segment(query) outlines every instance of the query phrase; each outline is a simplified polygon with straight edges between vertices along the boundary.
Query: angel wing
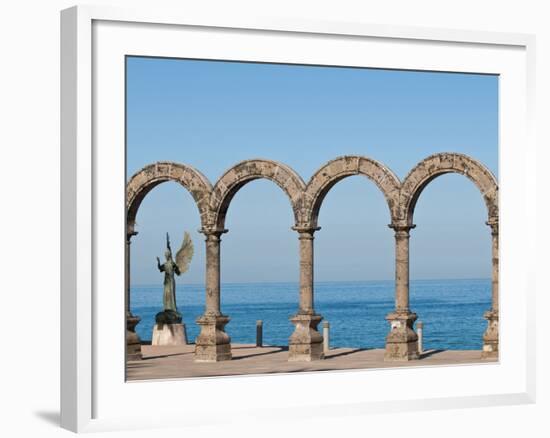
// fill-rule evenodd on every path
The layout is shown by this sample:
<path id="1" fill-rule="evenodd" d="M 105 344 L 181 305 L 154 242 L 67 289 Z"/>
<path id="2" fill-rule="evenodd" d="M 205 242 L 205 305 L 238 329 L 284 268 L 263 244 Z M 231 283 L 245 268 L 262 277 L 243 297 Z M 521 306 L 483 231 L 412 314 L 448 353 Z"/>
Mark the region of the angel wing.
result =
<path id="1" fill-rule="evenodd" d="M 182 274 L 188 270 L 190 262 L 193 256 L 194 252 L 194 248 L 193 243 L 187 230 L 184 234 L 184 238 L 181 246 L 176 255 L 176 264 L 177 264 L 181 274 Z"/>

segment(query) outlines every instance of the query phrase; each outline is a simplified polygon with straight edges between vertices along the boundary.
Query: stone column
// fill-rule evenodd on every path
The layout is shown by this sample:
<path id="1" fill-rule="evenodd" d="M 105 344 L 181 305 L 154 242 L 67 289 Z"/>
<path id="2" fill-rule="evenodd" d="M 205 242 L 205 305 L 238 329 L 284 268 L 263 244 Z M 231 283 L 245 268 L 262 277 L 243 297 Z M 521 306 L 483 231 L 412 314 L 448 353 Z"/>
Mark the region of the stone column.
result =
<path id="1" fill-rule="evenodd" d="M 203 229 L 199 230 L 206 236 L 206 298 L 205 313 L 197 319 L 197 323 L 200 327 L 200 333 L 196 339 L 195 354 L 194 360 L 198 362 L 214 362 L 228 360 L 232 359 L 230 338 L 224 330 L 225 326 L 231 319 L 221 313 L 220 298 L 221 294 L 220 287 L 220 235 L 228 231 L 224 229 Z"/>
<path id="2" fill-rule="evenodd" d="M 490 310 L 484 313 L 484 317 L 487 321 L 488 325 L 483 337 L 482 358 L 498 358 L 499 344 L 499 256 L 499 252 L 498 243 L 499 235 L 498 218 L 492 218 L 486 223 L 491 227 L 492 243 L 492 306 Z"/>
<path id="3" fill-rule="evenodd" d="M 142 360 L 141 345 L 139 337 L 135 331 L 135 327 L 139 323 L 141 318 L 132 314 L 131 311 L 130 300 L 131 296 L 130 289 L 130 284 L 131 280 L 130 273 L 131 238 L 138 233 L 130 229 L 127 232 L 125 248 L 125 261 L 126 265 L 125 270 L 125 285 L 126 289 L 125 293 L 126 309 L 126 324 L 127 328 L 126 333 L 126 360 Z"/>
<path id="4" fill-rule="evenodd" d="M 418 338 L 413 328 L 413 324 L 417 318 L 416 314 L 411 312 L 409 308 L 409 243 L 410 231 L 416 225 L 400 224 L 390 224 L 389 227 L 394 229 L 396 246 L 395 247 L 395 284 L 396 290 L 395 311 L 387 315 L 386 319 L 390 322 L 391 328 L 386 340 L 386 347 L 384 359 L 387 361 L 405 361 L 419 359 L 417 342 Z"/>
<path id="5" fill-rule="evenodd" d="M 289 361 L 310 361 L 324 359 L 323 346 L 323 337 L 317 330 L 318 325 L 322 319 L 322 316 L 315 313 L 314 308 L 314 248 L 313 244 L 314 236 L 314 232 L 321 228 L 303 227 L 296 226 L 292 228 L 299 233 L 300 257 L 300 285 L 299 306 L 298 313 L 291 318 L 291 322 L 296 326 L 294 332 L 289 339 Z"/>

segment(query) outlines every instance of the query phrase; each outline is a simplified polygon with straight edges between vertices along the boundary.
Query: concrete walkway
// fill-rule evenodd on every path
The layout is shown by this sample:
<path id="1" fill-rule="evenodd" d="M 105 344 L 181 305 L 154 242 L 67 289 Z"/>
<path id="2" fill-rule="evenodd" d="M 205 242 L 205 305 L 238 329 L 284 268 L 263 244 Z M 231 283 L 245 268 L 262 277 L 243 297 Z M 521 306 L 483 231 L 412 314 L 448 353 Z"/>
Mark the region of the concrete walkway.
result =
<path id="1" fill-rule="evenodd" d="M 288 362 L 288 347 L 263 347 L 259 348 L 254 345 L 242 344 L 232 344 L 233 360 L 215 363 L 197 363 L 193 362 L 194 345 L 189 345 L 173 347 L 163 347 L 146 345 L 142 345 L 143 361 L 129 361 L 127 367 L 127 380 L 170 379 L 179 378 L 257 374 L 286 373 L 304 371 L 321 371 L 355 369 L 381 368 L 411 366 L 425 366 L 482 363 L 494 363 L 496 360 L 480 360 L 480 350 L 433 350 L 424 352 L 420 360 L 400 363 L 396 362 L 384 362 L 383 358 L 384 354 L 384 349 L 364 349 L 340 348 L 331 350 L 326 356 L 325 360 L 310 362 Z"/>

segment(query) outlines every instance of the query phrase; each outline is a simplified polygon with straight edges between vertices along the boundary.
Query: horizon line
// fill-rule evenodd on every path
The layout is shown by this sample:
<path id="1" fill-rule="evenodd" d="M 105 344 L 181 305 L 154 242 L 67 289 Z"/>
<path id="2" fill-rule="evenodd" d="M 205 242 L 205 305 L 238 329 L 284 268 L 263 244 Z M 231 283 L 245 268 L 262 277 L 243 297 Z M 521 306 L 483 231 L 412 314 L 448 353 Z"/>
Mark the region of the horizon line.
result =
<path id="1" fill-rule="evenodd" d="M 222 285 L 260 284 L 299 284 L 300 281 L 294 280 L 292 281 L 241 281 L 221 282 Z M 378 279 L 376 280 L 334 280 L 314 281 L 314 284 L 325 283 L 363 283 L 386 282 L 395 282 L 395 279 Z M 462 277 L 458 278 L 425 278 L 411 279 L 408 281 L 438 281 L 461 280 L 491 280 L 491 277 Z M 133 284 L 130 282 L 130 286 L 162 286 L 162 283 L 143 283 Z M 204 282 L 199 283 L 193 282 L 185 282 L 181 285 L 200 286 L 205 286 Z"/>

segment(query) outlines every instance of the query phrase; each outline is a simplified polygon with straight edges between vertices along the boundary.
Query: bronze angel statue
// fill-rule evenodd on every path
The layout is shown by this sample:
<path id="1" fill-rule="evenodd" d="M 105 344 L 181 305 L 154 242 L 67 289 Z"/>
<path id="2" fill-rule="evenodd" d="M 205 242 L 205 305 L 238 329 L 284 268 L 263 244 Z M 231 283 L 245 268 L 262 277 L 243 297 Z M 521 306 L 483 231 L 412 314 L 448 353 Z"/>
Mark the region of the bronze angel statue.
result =
<path id="1" fill-rule="evenodd" d="M 175 262 L 173 259 L 169 236 L 167 232 L 166 237 L 166 242 L 167 248 L 165 252 L 165 263 L 161 265 L 159 257 L 157 257 L 157 265 L 160 272 L 164 272 L 164 285 L 163 302 L 164 310 L 156 315 L 156 323 L 181 323 L 181 314 L 178 312 L 176 302 L 176 290 L 175 275 L 181 275 L 187 271 L 194 252 L 193 243 L 188 232 L 185 232 L 182 244 L 180 248 L 177 252 Z"/>

